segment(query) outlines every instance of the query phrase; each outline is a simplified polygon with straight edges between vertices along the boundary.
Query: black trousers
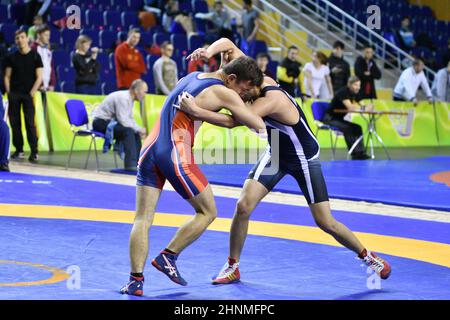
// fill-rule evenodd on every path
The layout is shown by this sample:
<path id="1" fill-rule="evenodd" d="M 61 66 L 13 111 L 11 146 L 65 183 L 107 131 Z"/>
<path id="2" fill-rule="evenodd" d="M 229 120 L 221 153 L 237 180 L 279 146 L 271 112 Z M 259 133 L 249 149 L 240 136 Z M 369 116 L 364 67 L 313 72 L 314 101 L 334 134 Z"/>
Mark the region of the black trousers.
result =
<path id="1" fill-rule="evenodd" d="M 122 126 L 119 122 L 114 128 L 114 139 L 122 142 L 124 146 L 125 158 L 125 169 L 130 169 L 135 170 L 137 165 L 141 147 L 141 140 L 139 134 L 135 132 L 132 128 Z M 106 133 L 106 131 L 109 121 L 97 118 L 93 120 L 93 130 L 103 133 Z"/>
<path id="2" fill-rule="evenodd" d="M 362 134 L 362 130 L 360 125 L 341 119 L 331 117 L 326 114 L 323 120 L 324 123 L 337 128 L 344 133 L 344 137 L 347 145 L 348 151 L 355 142 Z M 362 139 L 357 145 L 353 151 L 352 155 L 365 153 L 363 141 Z"/>
<path id="3" fill-rule="evenodd" d="M 23 152 L 23 146 L 24 144 L 22 132 L 21 113 L 21 109 L 23 109 L 28 142 L 32 153 L 38 153 L 38 142 L 37 131 L 35 123 L 35 108 L 33 99 L 29 93 L 24 94 L 15 92 L 10 92 L 8 95 L 8 99 L 9 105 L 8 114 L 11 126 L 13 138 L 13 144 L 17 152 Z"/>

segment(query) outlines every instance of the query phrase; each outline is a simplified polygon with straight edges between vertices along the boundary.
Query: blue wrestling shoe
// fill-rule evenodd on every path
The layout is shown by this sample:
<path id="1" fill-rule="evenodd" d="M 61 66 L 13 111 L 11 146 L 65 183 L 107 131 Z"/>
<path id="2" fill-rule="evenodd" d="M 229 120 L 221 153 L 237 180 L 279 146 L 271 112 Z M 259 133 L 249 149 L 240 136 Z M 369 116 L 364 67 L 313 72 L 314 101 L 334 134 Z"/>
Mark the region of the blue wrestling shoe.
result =
<path id="1" fill-rule="evenodd" d="M 128 283 L 123 287 L 120 289 L 120 293 L 138 296 L 142 296 L 143 294 L 144 277 L 135 277 L 130 275 L 130 279 Z"/>
<path id="2" fill-rule="evenodd" d="M 185 286 L 188 284 L 181 276 L 176 266 L 177 255 L 171 254 L 163 250 L 157 257 L 152 260 L 152 264 L 154 267 L 168 276 L 170 280 L 180 285 Z"/>

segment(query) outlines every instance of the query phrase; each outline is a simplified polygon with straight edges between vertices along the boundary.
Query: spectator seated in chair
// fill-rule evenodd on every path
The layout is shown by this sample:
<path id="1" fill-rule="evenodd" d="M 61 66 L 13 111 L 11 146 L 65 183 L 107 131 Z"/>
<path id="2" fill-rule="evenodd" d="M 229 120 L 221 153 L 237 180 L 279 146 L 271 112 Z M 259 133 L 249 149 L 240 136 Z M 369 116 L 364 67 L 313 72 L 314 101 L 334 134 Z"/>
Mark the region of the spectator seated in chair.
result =
<path id="1" fill-rule="evenodd" d="M 137 164 L 141 147 L 141 138 L 144 138 L 146 134 L 145 128 L 141 128 L 136 122 L 133 115 L 133 111 L 134 101 L 142 101 L 148 90 L 148 86 L 143 80 L 137 79 L 131 84 L 130 89 L 113 92 L 107 96 L 97 109 L 92 112 L 93 124 L 93 130 L 99 132 L 106 134 L 108 130 L 113 130 L 114 139 L 123 145 L 125 156 L 124 169 L 130 171 L 136 171 Z M 112 121 L 117 122 L 114 126 L 110 125 Z"/>

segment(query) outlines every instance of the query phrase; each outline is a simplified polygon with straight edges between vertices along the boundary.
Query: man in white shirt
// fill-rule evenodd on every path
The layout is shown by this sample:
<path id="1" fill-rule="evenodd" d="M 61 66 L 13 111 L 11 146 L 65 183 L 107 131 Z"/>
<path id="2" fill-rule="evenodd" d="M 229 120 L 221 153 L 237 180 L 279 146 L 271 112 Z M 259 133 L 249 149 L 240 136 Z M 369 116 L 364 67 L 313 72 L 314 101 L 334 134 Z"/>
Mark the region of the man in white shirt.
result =
<path id="1" fill-rule="evenodd" d="M 450 102 L 450 62 L 449 60 L 447 67 L 448 68 L 443 68 L 438 71 L 435 77 L 432 88 L 433 95 L 435 96 L 438 101 L 446 102 Z"/>
<path id="2" fill-rule="evenodd" d="M 133 111 L 134 101 L 141 101 L 145 96 L 148 90 L 148 86 L 143 80 L 137 79 L 131 83 L 130 89 L 126 90 L 117 91 L 109 94 L 98 107 L 92 112 L 93 124 L 93 130 L 98 132 L 105 133 L 111 121 L 117 121 L 113 129 L 114 139 L 122 142 L 124 146 L 125 158 L 125 170 L 136 171 L 137 162 L 141 147 L 141 138 L 146 137 L 146 132 L 145 128 L 141 128 L 136 122 L 134 118 Z"/>
<path id="3" fill-rule="evenodd" d="M 416 96 L 419 86 L 421 87 L 430 102 L 432 101 L 432 95 L 431 90 L 428 83 L 425 75 L 423 71 L 425 66 L 423 61 L 420 59 L 415 59 L 412 66 L 404 70 L 401 75 L 394 89 L 393 93 L 393 97 L 394 101 L 410 101 L 417 105 L 418 101 Z"/>
<path id="4" fill-rule="evenodd" d="M 52 58 L 52 51 L 50 47 L 50 30 L 47 25 L 43 25 L 36 29 L 37 40 L 31 45 L 32 49 L 37 51 L 41 57 L 43 65 L 43 79 L 41 88 L 45 91 L 54 91 L 54 87 L 56 83 L 56 79 L 54 70 L 54 66 Z"/>

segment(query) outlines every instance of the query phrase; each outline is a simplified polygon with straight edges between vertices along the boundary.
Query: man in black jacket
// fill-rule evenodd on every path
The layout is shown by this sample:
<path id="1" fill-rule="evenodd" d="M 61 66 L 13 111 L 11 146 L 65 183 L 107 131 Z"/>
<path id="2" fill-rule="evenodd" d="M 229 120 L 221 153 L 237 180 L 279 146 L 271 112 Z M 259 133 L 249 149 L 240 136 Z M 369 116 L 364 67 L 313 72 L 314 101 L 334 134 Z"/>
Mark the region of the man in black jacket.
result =
<path id="1" fill-rule="evenodd" d="M 361 110 L 365 110 L 369 111 L 373 109 L 373 105 L 371 104 L 364 106 L 359 103 L 358 93 L 361 86 L 361 82 L 359 78 L 355 76 L 349 78 L 347 85 L 336 92 L 324 117 L 323 122 L 331 126 L 336 127 L 343 132 L 348 149 L 350 150 L 359 137 L 363 134 L 361 126 L 355 123 L 344 120 L 345 113 L 340 113 L 334 111 L 338 110 L 346 110 L 350 111 Z M 371 158 L 366 154 L 363 141 L 360 141 L 355 147 L 352 153 L 352 160 L 365 160 Z"/>
<path id="2" fill-rule="evenodd" d="M 364 56 L 359 56 L 355 62 L 355 74 L 361 81 L 361 89 L 359 93 L 359 99 L 377 99 L 375 81 L 381 78 L 381 72 L 373 58 L 374 54 L 374 48 L 370 45 L 366 45 L 364 49 Z"/>
<path id="3" fill-rule="evenodd" d="M 294 46 L 290 46 L 288 49 L 288 53 L 287 57 L 283 59 L 277 69 L 277 80 L 279 83 L 281 88 L 288 92 L 291 96 L 295 96 L 295 89 L 298 82 L 298 78 L 300 74 L 301 68 L 301 64 L 297 61 L 298 57 L 299 51 L 298 47 Z"/>
<path id="4" fill-rule="evenodd" d="M 348 62 L 344 60 L 343 55 L 345 47 L 344 43 L 340 41 L 336 41 L 333 45 L 334 51 L 330 56 L 328 60 L 329 66 L 331 73 L 331 78 L 334 91 L 337 92 L 340 88 L 345 87 L 350 76 L 350 66 Z"/>

